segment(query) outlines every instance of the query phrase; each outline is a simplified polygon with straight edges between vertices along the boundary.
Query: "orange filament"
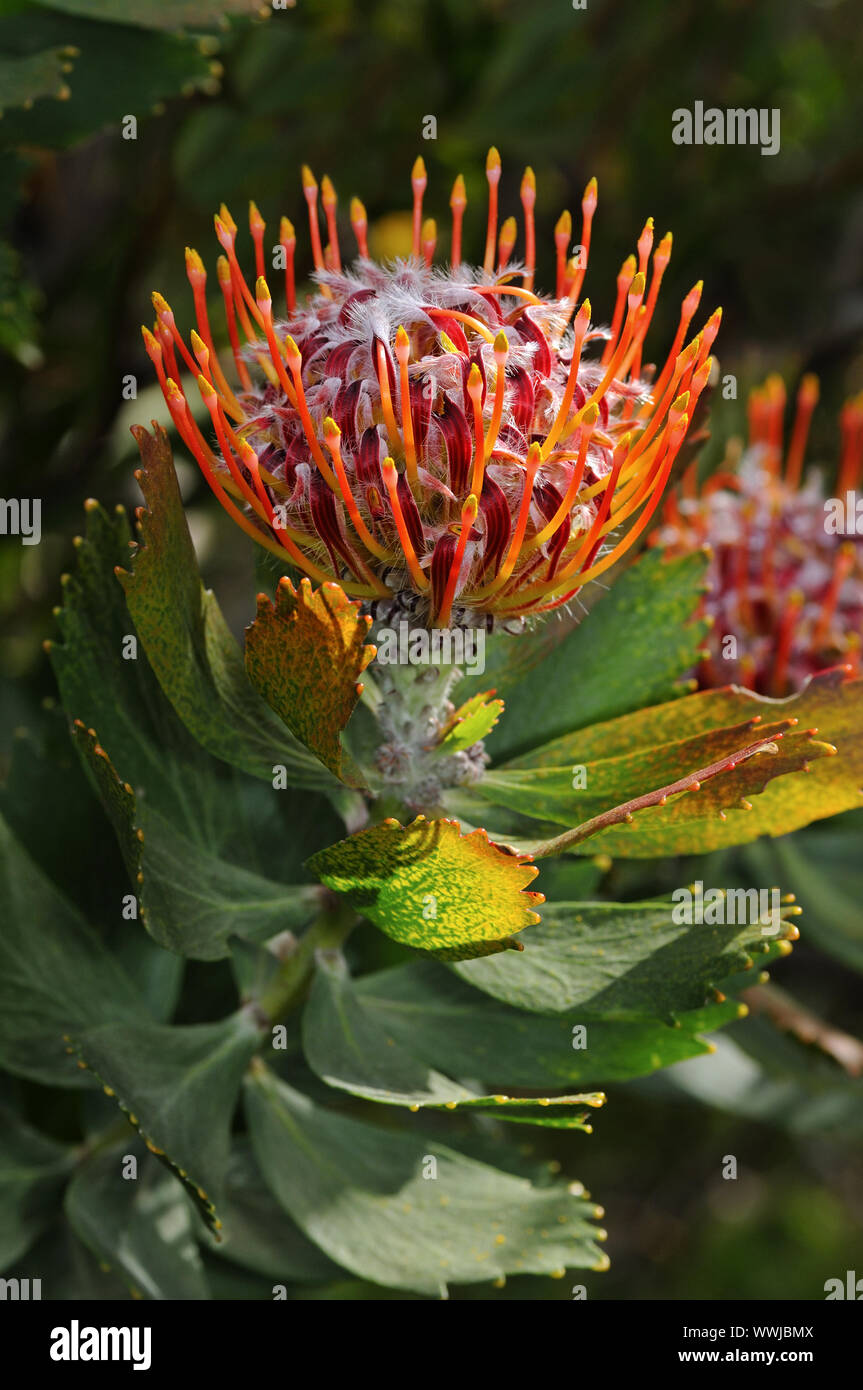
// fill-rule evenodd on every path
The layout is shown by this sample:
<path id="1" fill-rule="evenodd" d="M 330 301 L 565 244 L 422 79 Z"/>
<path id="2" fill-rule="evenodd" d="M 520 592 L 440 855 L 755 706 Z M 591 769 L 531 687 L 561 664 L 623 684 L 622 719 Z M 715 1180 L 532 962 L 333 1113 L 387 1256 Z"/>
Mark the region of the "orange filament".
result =
<path id="1" fill-rule="evenodd" d="M 490 147 L 486 162 L 486 175 L 489 191 L 487 232 L 483 268 L 489 274 L 493 269 L 497 228 L 498 206 L 498 187 L 501 175 L 501 162 L 499 153 L 495 147 Z"/>
<path id="2" fill-rule="evenodd" d="M 587 269 L 591 239 L 592 222 L 598 199 L 597 182 L 595 178 L 591 178 L 584 191 L 582 202 L 582 224 L 581 249 L 575 278 L 569 290 L 568 296 L 574 306 L 578 299 Z"/>
<path id="3" fill-rule="evenodd" d="M 468 539 L 472 531 L 478 508 L 477 495 L 471 494 L 463 505 L 461 513 L 461 527 L 439 611 L 435 617 L 436 624 L 443 628 L 447 627 L 450 621 L 455 592 Z"/>
<path id="4" fill-rule="evenodd" d="M 285 254 L 285 296 L 287 313 L 292 314 L 296 307 L 295 271 L 294 262 L 296 239 L 294 226 L 288 218 L 282 217 L 280 221 L 280 244 Z"/>
<path id="5" fill-rule="evenodd" d="M 450 206 L 452 213 L 452 231 L 451 254 L 450 258 L 452 267 L 456 268 L 461 264 L 462 244 L 462 230 L 464 213 L 467 203 L 465 184 L 463 176 L 459 174 L 455 180 L 450 199 Z"/>
<path id="6" fill-rule="evenodd" d="M 567 255 L 572 235 L 572 220 L 570 212 L 565 210 L 560 216 L 555 226 L 554 237 L 556 252 L 556 296 L 559 300 L 563 294 L 563 289 L 567 260 Z"/>
<path id="7" fill-rule="evenodd" d="M 542 446 L 543 459 L 548 457 L 558 440 L 568 419 L 574 396 L 584 339 L 589 326 L 591 310 L 590 300 L 585 300 L 576 316 L 574 323 L 574 337 L 571 362 L 565 392 L 551 429 Z"/>
<path id="8" fill-rule="evenodd" d="M 369 255 L 367 239 L 367 231 L 368 223 L 366 210 L 364 205 L 359 198 L 355 197 L 351 199 L 350 212 L 351 225 L 356 239 L 360 256 L 367 259 Z"/>
<path id="9" fill-rule="evenodd" d="M 382 463 L 382 472 L 396 528 L 410 575 L 418 589 L 425 590 L 429 588 L 429 580 L 421 568 L 405 522 L 397 490 L 398 477 L 393 459 L 387 456 Z"/>
<path id="10" fill-rule="evenodd" d="M 335 271 L 341 271 L 341 263 L 336 215 L 337 203 L 337 195 L 333 184 L 329 176 L 325 175 L 321 182 L 321 199 L 326 218 L 331 260 L 331 268 Z"/>
<path id="11" fill-rule="evenodd" d="M 302 359 L 299 349 L 290 334 L 285 340 L 286 357 L 293 381 L 296 398 L 296 406 L 311 453 L 322 475 L 334 493 L 338 494 L 339 490 L 337 480 L 325 458 L 316 436 L 306 401 L 301 371 Z"/>
<path id="12" fill-rule="evenodd" d="M 317 270 L 324 270 L 324 259 L 322 250 L 317 207 L 318 185 L 312 172 L 308 165 L 303 165 L 301 172 L 302 185 L 304 197 L 307 202 L 311 245 L 314 265 Z"/>
<path id="13" fill-rule="evenodd" d="M 804 595 L 798 590 L 793 590 L 788 596 L 779 623 L 774 661 L 771 676 L 771 692 L 774 697 L 784 695 L 787 682 L 788 663 L 796 624 L 804 603 Z"/>
<path id="14" fill-rule="evenodd" d="M 494 351 L 496 366 L 495 397 L 490 424 L 485 437 L 483 449 L 484 463 L 488 463 L 496 444 L 501 424 L 506 388 L 506 378 L 505 371 L 508 352 L 508 341 L 505 333 L 502 329 L 497 335 L 494 342 Z"/>
<path id="15" fill-rule="evenodd" d="M 475 600 L 490 598 L 504 587 L 512 575 L 522 549 L 530 512 L 535 477 L 541 462 L 541 452 L 538 443 L 534 442 L 529 448 L 525 466 L 524 485 L 515 526 L 505 558 L 493 582 L 475 595 Z"/>
<path id="16" fill-rule="evenodd" d="M 856 552 L 853 542 L 845 542 L 838 548 L 835 559 L 833 572 L 830 583 L 822 601 L 821 609 L 812 639 L 812 649 L 814 654 L 818 653 L 826 643 L 838 600 L 842 587 L 855 566 Z"/>
<path id="17" fill-rule="evenodd" d="M 636 261 L 634 255 L 629 255 L 623 263 L 617 277 L 617 296 L 611 324 L 610 335 L 605 345 L 600 361 L 601 366 L 606 366 L 612 355 L 616 346 L 623 319 L 623 313 L 629 290 L 636 272 Z"/>
<path id="18" fill-rule="evenodd" d="M 590 400 L 598 400 L 602 398 L 618 371 L 630 344 L 634 330 L 636 316 L 640 308 L 644 292 L 644 277 L 639 271 L 633 279 L 627 296 L 628 310 L 626 319 L 619 343 L 606 367 L 606 371 L 599 385 L 591 395 Z"/>
<path id="19" fill-rule="evenodd" d="M 470 492 L 478 497 L 481 495 L 485 461 L 484 450 L 484 430 L 482 410 L 482 392 L 483 388 L 482 373 L 475 362 L 471 367 L 468 377 L 467 388 L 473 409 L 475 447 Z"/>
<path id="20" fill-rule="evenodd" d="M 680 352 L 691 322 L 700 301 L 703 286 L 703 282 L 699 280 L 682 302 L 680 318 L 673 342 L 664 366 L 653 388 L 653 398 L 659 397 L 665 389 L 674 367 L 677 358 Z M 649 403 L 643 409 L 641 413 L 648 413 Z"/>
<path id="21" fill-rule="evenodd" d="M 421 232 L 421 252 L 425 265 L 430 268 L 433 262 L 437 238 L 437 228 L 435 219 L 430 218 L 423 221 Z"/>
<path id="22" fill-rule="evenodd" d="M 863 462 L 863 395 L 846 402 L 840 414 L 840 426 L 842 439 L 841 454 L 838 481 L 838 491 L 841 497 L 847 492 L 856 488 L 860 480 L 861 466 Z"/>
<path id="23" fill-rule="evenodd" d="M 533 169 L 529 166 L 525 169 L 520 190 L 520 197 L 525 217 L 525 271 L 522 283 L 525 290 L 533 290 L 536 262 L 535 210 L 536 194 L 536 181 Z"/>
<path id="24" fill-rule="evenodd" d="M 395 557 L 374 539 L 364 522 L 351 489 L 341 456 L 340 441 L 341 432 L 337 424 L 331 417 L 327 417 L 323 424 L 324 439 L 332 458 L 341 496 L 356 532 L 368 550 L 379 559 L 383 561 L 392 561 Z"/>
<path id="25" fill-rule="evenodd" d="M 220 287 L 222 291 L 229 336 L 235 366 L 243 391 L 252 392 L 252 383 L 248 368 L 242 356 L 237 329 L 235 316 L 232 278 L 228 261 L 225 257 L 218 257 L 217 270 Z"/>
<path id="26" fill-rule="evenodd" d="M 277 375 L 279 384 L 292 404 L 297 405 L 297 396 L 285 370 L 282 353 L 275 335 L 272 316 L 272 301 L 266 281 L 261 275 L 256 282 L 256 301 L 262 317 L 264 331 L 269 348 L 273 366 Z"/>
<path id="27" fill-rule="evenodd" d="M 797 394 L 795 417 L 788 451 L 786 469 L 786 482 L 792 488 L 797 489 L 801 478 L 803 462 L 812 417 L 819 394 L 819 385 L 818 378 L 810 373 L 802 378 Z"/>
<path id="28" fill-rule="evenodd" d="M 242 411 L 230 386 L 223 372 L 214 346 L 207 309 L 205 291 L 207 276 L 201 257 L 192 248 L 186 248 L 186 261 L 187 277 L 192 287 L 198 331 L 209 352 L 213 377 L 231 413 L 238 419 L 242 418 Z"/>
<path id="29" fill-rule="evenodd" d="M 412 171 L 411 180 L 413 196 L 412 249 L 412 255 L 418 258 L 420 254 L 423 195 L 428 182 L 426 168 L 421 156 L 415 160 Z"/>
<path id="30" fill-rule="evenodd" d="M 410 352 L 410 340 L 404 327 L 400 326 L 396 333 L 395 346 L 396 355 L 399 365 L 401 415 L 407 478 L 412 491 L 416 497 L 419 488 L 418 469 L 410 396 L 408 367 Z"/>
<path id="31" fill-rule="evenodd" d="M 583 476 L 589 444 L 599 413 L 598 407 L 595 403 L 585 408 L 579 428 L 579 441 L 577 461 L 564 497 L 550 520 L 531 540 L 529 550 L 539 548 L 556 532 L 575 504 Z"/>
<path id="32" fill-rule="evenodd" d="M 249 228 L 254 242 L 255 254 L 256 277 L 264 276 L 264 261 L 263 238 L 266 225 L 254 201 L 250 201 L 249 208 Z"/>
<path id="33" fill-rule="evenodd" d="M 517 237 L 517 225 L 515 217 L 509 217 L 502 223 L 498 244 L 498 274 L 502 271 L 509 261 L 513 251 Z"/>
<path id="34" fill-rule="evenodd" d="M 381 398 L 382 411 L 391 449 L 395 452 L 400 452 L 402 448 L 402 442 L 393 406 L 389 382 L 389 377 L 385 347 L 380 340 L 377 344 L 376 357 L 376 366 Z"/>

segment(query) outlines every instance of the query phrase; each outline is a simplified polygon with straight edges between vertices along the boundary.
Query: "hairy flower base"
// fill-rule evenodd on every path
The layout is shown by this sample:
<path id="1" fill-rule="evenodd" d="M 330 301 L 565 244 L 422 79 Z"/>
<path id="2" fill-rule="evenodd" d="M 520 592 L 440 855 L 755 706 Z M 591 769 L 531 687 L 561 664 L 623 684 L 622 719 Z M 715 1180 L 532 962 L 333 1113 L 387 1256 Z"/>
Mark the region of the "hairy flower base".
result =
<path id="1" fill-rule="evenodd" d="M 709 353 L 719 325 L 719 312 L 684 346 L 700 297 L 700 282 L 684 300 L 678 330 L 662 370 L 641 367 L 644 344 L 671 249 L 670 234 L 654 249 L 651 219 L 621 269 L 610 330 L 592 329 L 590 301 L 579 302 L 597 197 L 594 179 L 584 191 L 579 260 L 566 260 L 572 237 L 571 216 L 565 212 L 556 228 L 557 284 L 553 298 L 534 293 L 534 178 L 528 169 L 522 183 L 525 235 L 525 264 L 511 262 L 517 231 L 512 217 L 497 232 L 498 155 L 491 150 L 487 164 L 489 201 L 484 265 L 475 269 L 460 261 L 465 185 L 455 181 L 450 267 L 436 270 L 431 263 L 436 233 L 421 217 L 426 172 L 420 159 L 413 168 L 413 257 L 384 268 L 368 259 L 364 211 L 355 199 L 350 212 L 360 257 L 348 271 L 341 267 L 334 189 L 327 178 L 320 188 L 330 243 L 321 248 L 317 184 L 308 169 L 303 174 L 318 289 L 300 306 L 295 295 L 294 229 L 283 219 L 280 233 L 287 317 L 277 322 L 264 272 L 264 223 L 253 203 L 249 213 L 258 280 L 252 295 L 236 256 L 236 226 L 224 206 L 215 224 L 224 253 L 218 268 L 238 385 L 234 391 L 219 362 L 207 315 L 204 266 L 196 251 L 186 251 L 198 325 L 187 348 L 166 301 L 155 294 L 156 325 L 143 335 L 176 427 L 225 509 L 257 540 L 314 580 L 335 580 L 379 614 L 398 613 L 427 626 L 511 624 L 566 603 L 619 559 L 643 532 L 656 508 L 711 367 Z M 180 379 L 183 366 L 193 374 L 213 422 L 209 440 L 195 422 Z"/>
<path id="2" fill-rule="evenodd" d="M 714 621 L 699 672 L 700 684 L 713 687 L 735 681 L 776 698 L 801 687 L 807 677 L 840 661 L 857 670 L 863 629 L 863 546 L 859 538 L 843 538 L 827 525 L 823 479 L 814 469 L 800 485 L 809 426 L 818 395 L 817 378 L 806 376 L 798 392 L 795 419 L 786 451 L 782 436 L 786 392 L 781 378 L 773 377 L 750 397 L 750 446 L 740 461 L 733 446 L 724 466 L 695 494 L 693 469 L 684 480 L 681 499 L 668 495 L 662 523 L 650 540 L 673 553 L 684 553 L 709 543 L 712 553 L 705 611 Z M 843 444 L 836 486 L 839 498 L 858 487 L 863 466 L 863 399 L 848 402 L 841 417 Z"/>

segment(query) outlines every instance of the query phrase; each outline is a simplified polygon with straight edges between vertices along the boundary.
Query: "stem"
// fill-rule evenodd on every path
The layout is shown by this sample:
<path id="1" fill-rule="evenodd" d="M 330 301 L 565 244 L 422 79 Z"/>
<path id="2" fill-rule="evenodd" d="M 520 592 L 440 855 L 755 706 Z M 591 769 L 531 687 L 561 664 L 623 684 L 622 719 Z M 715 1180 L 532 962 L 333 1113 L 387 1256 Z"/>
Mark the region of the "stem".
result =
<path id="1" fill-rule="evenodd" d="M 319 950 L 339 950 L 359 919 L 351 907 L 342 901 L 334 900 L 307 929 L 292 953 L 283 963 L 277 977 L 255 1004 L 256 1012 L 267 1029 L 287 1015 L 298 1003 L 313 973 L 315 956 Z"/>

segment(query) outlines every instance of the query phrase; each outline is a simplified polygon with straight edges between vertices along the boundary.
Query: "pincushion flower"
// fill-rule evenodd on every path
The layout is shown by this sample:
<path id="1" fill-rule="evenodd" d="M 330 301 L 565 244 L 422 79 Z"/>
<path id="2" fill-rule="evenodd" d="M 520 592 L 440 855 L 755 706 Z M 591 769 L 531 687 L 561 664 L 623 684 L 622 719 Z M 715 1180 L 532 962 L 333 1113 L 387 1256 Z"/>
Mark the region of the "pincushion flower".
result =
<path id="1" fill-rule="evenodd" d="M 263 219 L 252 203 L 249 222 L 257 274 L 253 293 L 238 262 L 236 225 L 224 206 L 214 223 L 224 253 L 217 265 L 237 383 L 231 385 L 217 353 L 208 315 L 204 263 L 193 249 L 185 256 L 198 320 L 187 345 L 163 296 L 154 295 L 157 323 L 143 335 L 177 430 L 223 506 L 248 533 L 314 582 L 334 580 L 376 614 L 402 614 L 418 626 L 519 626 L 524 618 L 563 606 L 625 554 L 641 535 L 657 507 L 710 368 L 719 310 L 687 344 L 686 338 L 702 294 L 700 282 L 684 299 L 677 333 L 660 371 L 642 367 L 644 345 L 671 250 L 670 233 L 654 249 L 651 219 L 620 270 L 610 329 L 592 327 L 590 301 L 580 301 L 598 192 L 593 179 L 584 191 L 579 255 L 569 260 L 572 218 L 564 212 L 555 230 L 557 270 L 554 295 L 535 292 L 535 178 L 528 168 L 520 185 L 524 224 L 524 261 L 512 260 L 518 235 L 514 217 L 498 225 L 499 155 L 490 150 L 486 167 L 489 192 L 484 260 L 479 268 L 463 262 L 461 250 L 466 194 L 461 176 L 453 187 L 450 265 L 435 267 L 436 224 L 422 218 L 426 173 L 421 159 L 413 167 L 412 256 L 384 267 L 368 258 L 366 212 L 355 198 L 350 211 L 359 256 L 350 267 L 343 266 L 333 184 L 303 171 L 316 290 L 301 304 L 296 296 L 294 228 L 283 218 L 278 248 L 284 271 L 285 316 L 277 318 L 265 268 Z M 211 431 L 197 425 L 181 376 L 190 373 L 210 412 Z M 329 240 L 322 245 L 319 193 Z"/>
<path id="2" fill-rule="evenodd" d="M 810 422 L 818 397 L 818 378 L 804 375 L 797 394 L 795 417 L 787 447 L 782 440 L 786 393 L 781 377 L 773 376 L 749 397 L 749 445 L 741 457 L 739 443 L 731 443 L 723 465 L 696 494 L 693 468 L 683 481 L 681 497 L 667 496 L 662 523 L 651 539 L 671 553 L 683 553 L 708 543 L 712 551 L 705 607 L 713 622 L 698 675 L 701 685 L 713 686 L 735 681 L 776 698 L 801 687 L 807 676 L 840 662 L 858 668 L 863 627 L 863 544 L 828 525 L 824 477 L 813 468 L 804 479 L 803 468 Z M 847 402 L 841 416 L 842 447 L 835 487 L 839 499 L 858 488 L 863 470 L 863 396 Z"/>

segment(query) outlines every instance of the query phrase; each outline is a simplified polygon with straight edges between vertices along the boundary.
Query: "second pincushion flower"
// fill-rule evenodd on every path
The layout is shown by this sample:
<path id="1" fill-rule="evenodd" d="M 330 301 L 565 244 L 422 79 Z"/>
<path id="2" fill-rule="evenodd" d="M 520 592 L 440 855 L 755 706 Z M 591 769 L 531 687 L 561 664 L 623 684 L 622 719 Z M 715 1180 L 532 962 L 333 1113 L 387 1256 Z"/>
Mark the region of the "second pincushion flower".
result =
<path id="1" fill-rule="evenodd" d="M 238 385 L 231 386 L 218 359 L 206 304 L 206 272 L 197 251 L 186 252 L 198 323 L 187 347 L 166 300 L 155 294 L 157 322 L 143 335 L 176 427 L 226 511 L 255 538 L 313 581 L 334 581 L 378 616 L 406 616 L 415 626 L 520 626 L 525 618 L 565 605 L 631 548 L 654 514 L 711 368 L 710 350 L 719 325 L 719 310 L 687 344 L 686 338 L 702 293 L 700 283 L 684 299 L 677 333 L 660 370 L 641 366 L 645 341 L 671 250 L 670 233 L 654 249 L 651 219 L 619 273 L 610 330 L 592 328 L 590 301 L 580 302 L 598 190 L 591 179 L 582 201 L 581 242 L 570 260 L 571 217 L 564 212 L 556 227 L 557 276 L 554 296 L 535 293 L 534 176 L 527 169 L 521 185 L 525 240 L 524 262 L 511 261 L 518 231 L 512 217 L 498 230 L 499 156 L 491 150 L 486 165 L 489 190 L 485 256 L 481 268 L 461 261 L 464 185 L 460 177 L 453 188 L 450 265 L 432 266 L 436 228 L 422 217 L 426 175 L 421 159 L 413 166 L 413 256 L 383 267 L 368 258 L 365 211 L 355 199 L 350 214 L 360 256 L 349 269 L 342 268 L 334 188 L 325 178 L 321 191 L 329 241 L 322 248 L 317 183 L 306 168 L 303 175 L 317 288 L 305 304 L 297 304 L 293 228 L 284 218 L 279 231 L 287 317 L 277 320 L 264 264 L 264 223 L 253 203 L 249 217 L 258 277 L 252 294 L 236 255 L 237 226 L 223 207 L 215 226 L 224 254 L 217 265 Z M 181 379 L 183 367 L 193 374 L 213 420 L 209 439 L 194 420 Z"/>

